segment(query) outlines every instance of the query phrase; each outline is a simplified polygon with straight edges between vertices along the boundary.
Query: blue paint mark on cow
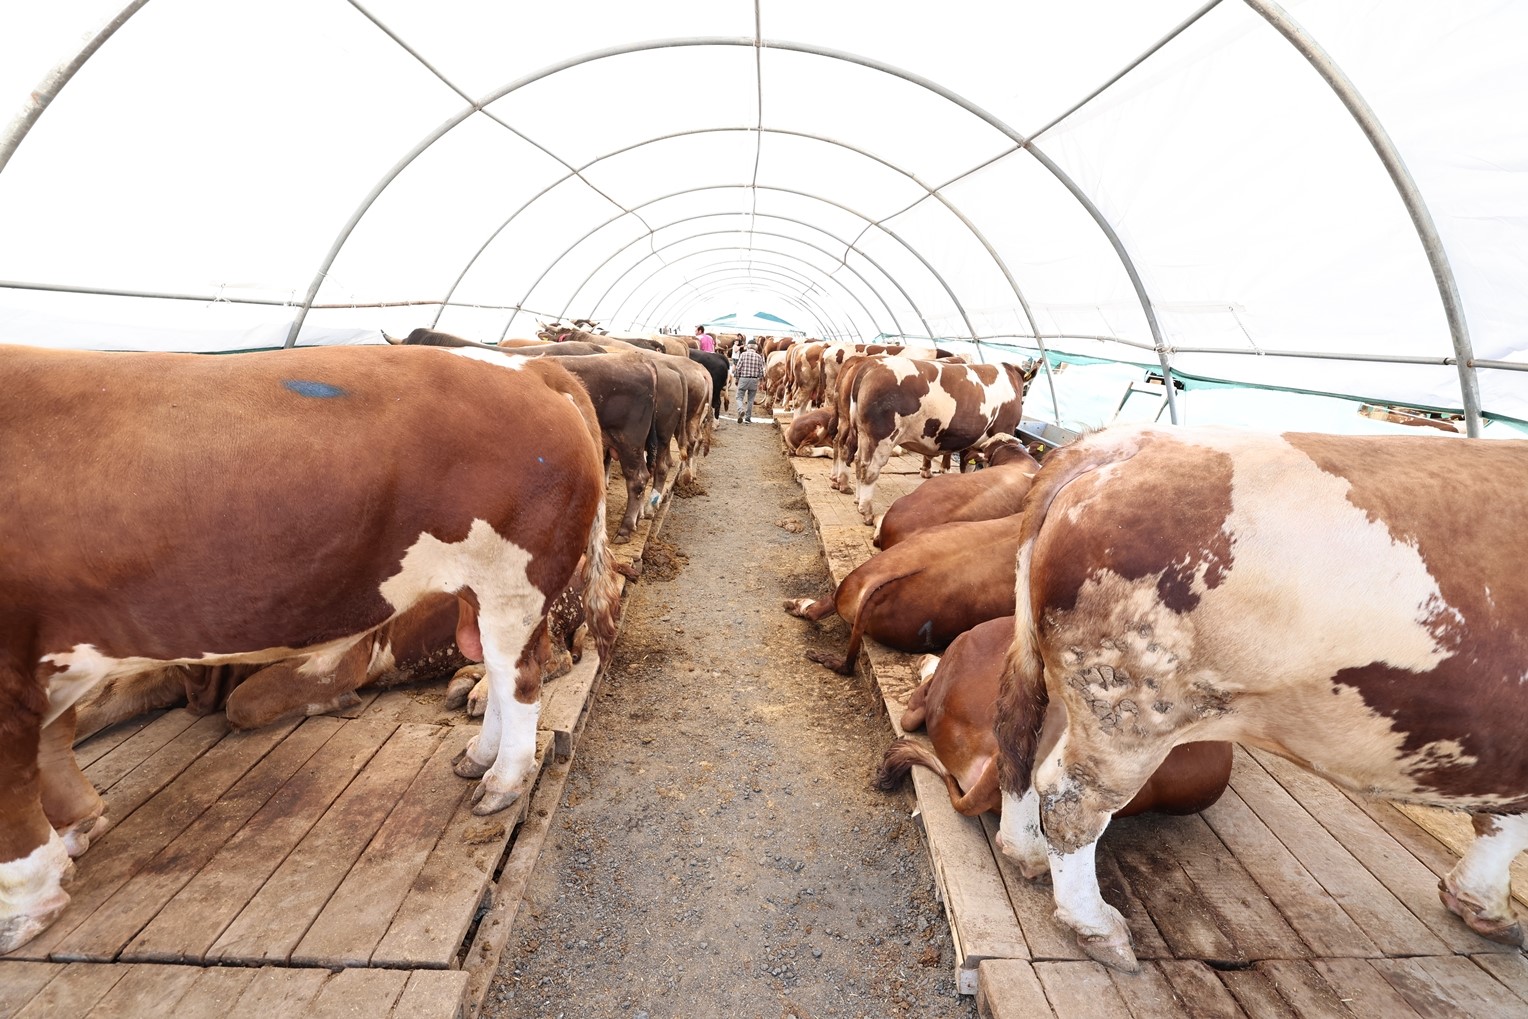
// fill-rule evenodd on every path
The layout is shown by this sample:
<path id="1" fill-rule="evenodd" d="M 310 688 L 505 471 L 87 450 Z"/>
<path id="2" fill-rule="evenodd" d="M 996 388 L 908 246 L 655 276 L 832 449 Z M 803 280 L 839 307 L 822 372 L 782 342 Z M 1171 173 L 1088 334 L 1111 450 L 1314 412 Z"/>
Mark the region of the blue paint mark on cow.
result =
<path id="1" fill-rule="evenodd" d="M 544 458 L 542 456 L 538 456 L 537 458 L 538 462 L 544 464 L 545 462 Z"/>
<path id="2" fill-rule="evenodd" d="M 323 382 L 308 380 L 289 379 L 284 381 L 283 385 L 289 390 L 302 396 L 325 399 L 339 397 L 347 395 L 346 391 L 342 388 Z"/>
<path id="3" fill-rule="evenodd" d="M 924 623 L 922 627 L 917 631 L 917 635 L 921 642 L 921 646 L 928 648 L 933 648 L 933 620 L 931 619 Z"/>

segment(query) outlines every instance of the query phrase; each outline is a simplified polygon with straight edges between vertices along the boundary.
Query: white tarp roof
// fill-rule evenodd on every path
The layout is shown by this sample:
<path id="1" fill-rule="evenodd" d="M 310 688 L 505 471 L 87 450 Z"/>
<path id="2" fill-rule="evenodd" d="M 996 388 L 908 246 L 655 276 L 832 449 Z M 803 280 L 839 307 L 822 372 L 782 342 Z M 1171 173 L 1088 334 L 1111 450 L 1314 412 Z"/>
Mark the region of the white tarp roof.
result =
<path id="1" fill-rule="evenodd" d="M 1470 410 L 1528 421 L 1528 351 L 1528 59 L 1528 3 L 1418 0 L 1203 0 L 826 4 L 811 0 L 688 0 L 522 5 L 493 0 L 164 0 L 10 3 L 0 13 L 0 229 L 0 341 L 132 348 L 217 349 L 363 340 L 428 324 L 481 339 L 532 335 L 537 319 L 589 317 L 614 330 L 680 330 L 767 293 L 771 310 L 824 339 L 906 335 L 992 342 L 1168 366 L 1189 376 L 1326 391 L 1417 406 Z"/>

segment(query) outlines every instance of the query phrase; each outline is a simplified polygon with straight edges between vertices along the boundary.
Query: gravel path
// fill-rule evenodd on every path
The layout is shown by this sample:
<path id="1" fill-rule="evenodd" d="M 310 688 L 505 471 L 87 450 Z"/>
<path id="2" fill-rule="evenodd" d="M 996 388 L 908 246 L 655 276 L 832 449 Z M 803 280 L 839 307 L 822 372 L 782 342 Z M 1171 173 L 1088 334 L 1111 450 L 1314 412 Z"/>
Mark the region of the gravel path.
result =
<path id="1" fill-rule="evenodd" d="M 973 1019 L 974 1000 L 955 993 L 950 936 L 907 792 L 889 795 L 871 788 L 870 777 L 891 736 L 881 700 L 859 680 L 839 676 L 803 659 L 807 647 L 841 647 L 848 631 L 837 619 L 819 629 L 782 611 L 783 599 L 831 589 L 804 500 L 785 463 L 775 426 L 726 422 L 699 473 L 701 493 L 675 501 L 659 541 L 650 544 L 644 578 L 627 589 L 624 630 L 576 754 L 564 801 L 544 846 L 482 1013 L 493 1019 L 526 1016 L 595 1019 L 891 1017 Z"/>

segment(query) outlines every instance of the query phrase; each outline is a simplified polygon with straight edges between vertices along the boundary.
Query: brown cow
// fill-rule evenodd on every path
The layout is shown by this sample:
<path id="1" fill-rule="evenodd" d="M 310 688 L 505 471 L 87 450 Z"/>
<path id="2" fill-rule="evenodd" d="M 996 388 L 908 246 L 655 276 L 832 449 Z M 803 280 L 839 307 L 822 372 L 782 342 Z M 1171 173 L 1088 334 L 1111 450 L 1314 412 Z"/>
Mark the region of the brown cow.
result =
<path id="1" fill-rule="evenodd" d="M 1021 518 L 1015 517 L 944 524 L 922 530 L 892 549 L 873 556 L 848 574 L 830 599 L 788 599 L 783 605 L 790 614 L 816 621 L 835 611 L 852 626 L 849 642 L 842 659 L 819 652 L 810 652 L 807 657 L 844 674 L 852 673 L 864 635 L 898 650 L 912 652 L 929 651 L 944 647 L 959 634 L 985 620 L 1014 613 L 1014 562 Z"/>
<path id="2" fill-rule="evenodd" d="M 1014 617 L 1008 616 L 983 622 L 955 638 L 943 656 L 927 655 L 920 665 L 921 684 L 913 691 L 899 723 L 902 731 L 926 730 L 932 749 L 912 739 L 898 739 L 886 751 L 874 783 L 884 790 L 893 789 L 914 765 L 930 768 L 944 780 L 956 811 L 969 816 L 1001 810 L 997 765 L 997 742 L 993 731 L 1005 655 L 1014 638 Z M 1176 746 L 1137 793 L 1115 816 L 1128 816 L 1149 811 L 1173 814 L 1193 814 L 1214 804 L 1227 787 L 1232 765 L 1232 745 L 1224 742 L 1196 742 Z M 1043 722 L 1031 718 L 1029 725 L 1044 726 L 1041 742 L 1053 742 L 1064 729 L 1065 715 L 1048 712 Z"/>
<path id="3" fill-rule="evenodd" d="M 865 524 L 872 525 L 874 491 L 880 473 L 896 445 L 931 458 L 972 448 L 983 436 L 1013 432 L 1019 423 L 1025 378 L 1023 368 L 1013 363 L 976 365 L 930 361 L 894 356 L 879 359 L 860 372 L 853 389 L 850 409 L 857 445 L 855 468 L 857 482 L 856 503 Z"/>
<path id="4" fill-rule="evenodd" d="M 835 413 L 828 407 L 799 414 L 789 422 L 786 429 L 785 442 L 790 455 L 800 457 L 832 457 L 831 430 Z"/>
<path id="5" fill-rule="evenodd" d="M 548 607 L 586 556 L 590 621 L 604 649 L 614 640 L 617 585 L 605 536 L 603 475 L 595 414 L 581 385 L 559 366 L 485 351 L 380 346 L 308 348 L 234 355 L 114 354 L 2 347 L 0 361 L 12 392 L 0 413 L 0 468 L 9 484 L 0 531 L 12 537 L 0 559 L 0 601 L 5 605 L 0 677 L 0 888 L 0 952 L 10 951 L 44 929 L 68 901 L 61 884 L 70 864 L 63 831 L 89 831 L 102 805 L 69 754 L 56 754 L 60 730 L 73 730 L 73 704 L 104 678 L 173 665 L 276 661 L 304 654 L 314 663 L 338 661 L 370 632 L 436 592 L 458 599 L 457 642 L 463 653 L 488 665 L 495 705 L 456 766 L 459 775 L 480 779 L 474 810 L 487 814 L 513 803 L 533 772 L 540 677 L 534 659 Z"/>
<path id="6" fill-rule="evenodd" d="M 1484 936 L 1518 944 L 1523 934 L 1511 907 L 1508 865 L 1528 841 L 1528 682 L 1528 569 L 1521 529 L 1528 518 L 1528 442 L 1435 437 L 1357 437 L 1298 433 L 1260 434 L 1223 428 L 1136 426 L 1099 431 L 1049 453 L 1025 508 L 1017 587 L 1023 594 L 998 706 L 1004 848 L 1031 872 L 1051 870 L 1059 919 L 1076 931 L 1090 956 L 1127 969 L 1136 965 L 1124 919 L 1098 895 L 1094 848 L 1111 815 L 1136 790 L 1173 745 L 1194 740 L 1229 740 L 1263 748 L 1367 795 L 1472 811 L 1477 841 L 1441 884 L 1442 902 Z M 1053 752 L 1037 753 L 1029 720 L 1044 700 L 1067 708 L 1067 725 Z"/>
<path id="7" fill-rule="evenodd" d="M 877 520 L 873 543 L 878 548 L 889 549 L 913 533 L 926 527 L 955 521 L 992 519 L 1017 513 L 1040 465 L 1027 451 L 1023 443 L 1012 435 L 1000 434 L 978 444 L 974 449 L 989 464 L 985 469 L 970 473 L 944 475 L 932 478 L 895 500 Z"/>

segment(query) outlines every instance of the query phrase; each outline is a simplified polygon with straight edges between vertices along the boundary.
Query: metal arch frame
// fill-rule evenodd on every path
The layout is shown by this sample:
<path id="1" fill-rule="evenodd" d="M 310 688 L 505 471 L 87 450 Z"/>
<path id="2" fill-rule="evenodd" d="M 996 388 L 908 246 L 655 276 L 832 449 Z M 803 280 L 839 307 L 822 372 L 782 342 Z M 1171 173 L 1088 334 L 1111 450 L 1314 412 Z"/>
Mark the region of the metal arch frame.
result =
<path id="1" fill-rule="evenodd" d="M 690 293 L 678 295 L 677 300 L 685 302 L 670 309 L 673 319 L 681 319 L 681 309 L 688 310 L 698 302 L 735 289 L 745 289 L 737 285 L 755 278 L 754 274 L 779 275 L 771 262 L 761 261 L 715 268 L 703 276 L 715 276 L 725 273 L 733 275 L 711 280 L 694 288 Z M 848 331 L 833 322 L 816 304 L 807 301 L 799 295 L 778 295 L 780 301 L 806 315 L 819 332 L 832 336 L 849 335 Z M 677 299 L 670 295 L 669 300 Z"/>
<path id="2" fill-rule="evenodd" d="M 447 293 L 446 303 L 476 262 L 504 229 L 535 202 L 555 188 L 601 162 L 659 142 L 707 134 L 738 133 L 776 134 L 819 142 L 841 148 L 879 164 L 908 180 L 924 192 L 923 199 L 931 197 L 939 201 L 974 235 L 998 266 L 1033 324 L 1027 304 L 1012 274 L 995 249 L 967 217 L 935 188 L 931 188 L 914 174 L 875 154 L 845 142 L 812 133 L 775 128 L 710 127 L 661 135 L 615 149 L 585 162 L 572 172 L 547 186 L 529 199 L 496 229 L 469 260 Z M 782 188 L 765 188 L 822 201 L 863 220 L 870 227 L 878 228 L 906 248 L 943 285 L 975 341 L 975 331 L 958 297 L 927 260 L 885 224 L 887 217 L 877 220 L 819 195 Z M 625 215 L 635 215 L 638 211 L 665 199 L 715 188 L 746 188 L 756 196 L 760 186 L 756 182 L 749 184 L 708 185 L 671 193 L 642 202 L 594 227 L 554 258 L 531 285 L 521 303 L 529 299 L 529 295 L 559 261 L 585 240 Z M 846 253 L 851 250 L 861 253 L 853 241 L 845 242 Z M 757 216 L 756 201 L 748 213 L 751 219 Z M 578 290 L 593 276 L 592 271 Z M 657 231 L 649 226 L 648 235 Z"/>
<path id="3" fill-rule="evenodd" d="M 1445 247 L 1419 188 L 1381 122 L 1348 77 L 1319 44 L 1274 0 L 1243 0 L 1248 7 L 1266 21 L 1307 60 L 1334 91 L 1371 144 L 1392 181 L 1412 221 L 1434 275 L 1449 328 L 1455 354 L 1467 433 L 1471 437 L 1479 438 L 1483 428 L 1478 377 L 1463 304 Z"/>
<path id="4" fill-rule="evenodd" d="M 750 266 L 756 264 L 765 267 L 759 271 L 764 275 L 778 277 L 783 281 L 805 287 L 805 292 L 778 295 L 782 300 L 789 299 L 802 310 L 807 311 L 821 328 L 825 322 L 834 333 L 848 334 L 853 329 L 839 322 L 822 307 L 821 301 L 808 295 L 815 291 L 821 297 L 827 296 L 817 282 L 795 271 L 793 267 L 772 261 L 756 260 L 750 257 L 743 263 Z M 665 310 L 659 314 L 658 310 L 666 301 L 685 302 L 698 295 L 696 281 L 718 273 L 733 271 L 741 259 L 735 259 L 733 264 L 711 263 L 712 267 L 694 277 L 687 278 L 692 294 L 679 289 L 653 295 L 651 308 L 660 321 L 672 315 L 677 318 L 677 311 Z M 692 254 L 710 254 L 709 250 Z"/>
<path id="5" fill-rule="evenodd" d="M 778 278 L 784 286 L 794 284 L 803 290 L 776 295 L 801 311 L 810 315 L 819 327 L 836 334 L 850 331 L 823 307 L 822 298 L 827 296 L 816 282 L 796 273 L 793 267 L 770 261 L 759 261 L 761 275 Z M 658 309 L 665 301 L 680 302 L 688 309 L 700 295 L 700 287 L 692 285 L 689 293 L 674 291 L 666 295 L 656 295 L 652 310 L 660 322 L 667 318 L 679 319 L 677 305 L 658 313 Z M 704 277 L 735 270 L 736 264 L 715 263 L 714 267 L 688 281 L 693 284 Z M 747 265 L 755 264 L 750 258 Z"/>
<path id="6" fill-rule="evenodd" d="M 580 285 L 574 289 L 563 310 L 564 315 L 591 279 L 623 252 L 645 239 L 650 241 L 658 229 L 666 229 L 678 223 L 693 219 L 734 214 L 726 212 L 700 214 L 671 222 L 656 228 L 650 227 L 645 234 L 640 234 L 609 255 L 591 270 Z M 579 245 L 602 229 L 618 221 L 622 217 L 615 217 L 597 226 L 575 241 L 549 263 L 527 291 L 521 303 L 528 301 L 535 288 L 556 265 Z M 641 209 L 667 199 L 706 191 L 735 190 L 745 189 L 746 185 L 722 184 L 682 190 L 651 199 L 635 207 Z M 857 218 L 866 219 L 863 215 L 848 207 L 827 198 L 791 189 L 769 187 L 765 190 L 792 194 L 829 205 Z M 882 304 L 890 318 L 896 321 L 897 317 L 881 294 L 879 288 L 869 282 L 857 270 L 847 265 L 843 258 L 839 258 L 824 250 L 824 254 L 835 259 L 857 277 Z M 896 281 L 894 277 L 883 269 L 870 257 L 859 252 L 889 283 L 899 291 L 916 314 L 917 306 Z M 798 224 L 825 235 L 842 244 L 843 240 L 820 226 L 780 215 L 770 217 Z M 756 210 L 749 213 L 750 217 L 757 217 Z M 874 321 L 874 316 L 867 313 L 867 317 Z M 823 270 L 830 278 L 833 274 Z M 917 253 L 909 249 L 915 258 Z M 756 192 L 757 188 L 750 189 Z"/>
<path id="7" fill-rule="evenodd" d="M 1274 28 L 1310 62 L 1337 93 L 1372 143 L 1401 195 L 1432 266 L 1450 328 L 1469 435 L 1479 436 L 1481 424 L 1478 379 L 1462 303 L 1446 252 L 1418 188 L 1372 110 L 1326 52 L 1272 0 L 1245 0 L 1248 6 Z M 553 65 L 513 83 L 445 122 L 382 178 L 344 226 L 314 278 L 290 330 L 286 345 L 293 345 L 332 263 L 359 221 L 381 193 L 418 155 L 468 116 L 519 87 L 569 67 L 608 56 L 650 49 L 702 45 L 751 46 L 757 55 L 765 48 L 788 50 L 847 61 L 902 78 L 959 105 L 1010 136 L 1039 159 L 1039 150 L 996 118 L 934 82 L 876 61 L 825 48 L 765 40 L 756 8 L 754 38 L 678 39 L 612 47 Z M 58 66 L 46 79 L 31 105 L 9 125 L 0 143 L 1 170 L 49 103 L 91 55 L 147 1 L 138 0 L 122 9 L 70 62 Z M 1048 157 L 1040 161 L 1080 199 L 1109 237 L 1137 289 L 1166 371 L 1171 371 L 1150 301 L 1124 248 L 1096 208 Z M 414 52 L 368 14 L 366 15 L 410 54 Z M 1177 409 L 1171 406 L 1172 386 L 1166 387 L 1175 422 Z"/>
<path id="8" fill-rule="evenodd" d="M 659 247 L 641 257 L 617 276 L 593 304 L 594 309 L 600 308 L 618 284 L 650 258 L 660 256 L 662 252 L 677 245 L 705 237 L 742 233 L 754 236 L 774 237 L 800 244 L 831 258 L 831 253 L 809 240 L 786 234 L 781 234 L 753 229 L 749 231 L 734 227 L 728 229 L 697 232 L 686 235 Z M 785 257 L 796 259 L 817 272 L 822 273 L 825 278 L 836 282 L 848 292 L 848 288 L 832 274 L 790 252 L 775 248 L 769 248 L 772 253 Z M 669 266 L 661 263 L 658 268 L 643 278 L 617 305 L 612 315 L 618 316 L 622 307 L 635 293 L 637 289 Z M 870 291 L 882 303 L 893 322 L 898 322 L 898 318 L 878 291 L 871 287 Z M 874 324 L 877 320 L 856 294 L 855 299 L 865 313 L 866 318 Z M 921 320 L 922 316 L 915 303 L 902 292 L 909 305 Z M 901 291 L 900 285 L 888 276 L 887 278 Z M 849 266 L 850 272 L 859 277 L 858 271 Z M 737 250 L 737 246 L 713 250 Z M 873 265 L 885 275 L 884 271 L 872 261 Z M 711 218 L 704 216 L 699 218 Z"/>
<path id="9" fill-rule="evenodd" d="M 620 280 L 648 259 L 684 241 L 734 231 L 724 230 L 712 230 L 688 233 L 651 250 L 629 265 L 594 302 L 594 309 L 600 307 Z M 880 274 L 901 296 L 910 310 L 923 321 L 924 317 L 917 304 L 895 278 L 870 257 L 861 253 L 866 262 Z M 859 270 L 839 261 L 846 271 L 857 278 L 883 307 L 888 318 L 900 326 L 899 316 L 891 307 L 882 294 Z M 767 214 L 769 218 L 804 227 L 824 235 L 835 241 L 841 240 L 823 228 L 791 217 Z M 767 234 L 800 243 L 821 253 L 830 260 L 836 260 L 832 252 L 808 239 L 785 234 Z M 595 273 L 642 240 L 653 241 L 650 235 L 634 239 L 613 253 L 595 269 Z M 666 225 L 664 229 L 694 220 L 715 218 L 727 214 L 719 213 L 702 213 L 676 220 Z M 810 265 L 829 280 L 837 280 L 837 270 Z M 865 311 L 867 319 L 874 323 L 876 319 L 856 296 L 856 300 Z M 733 229 L 751 235 L 757 231 L 755 227 Z M 583 288 L 582 284 L 568 300 L 569 306 Z M 617 305 L 617 312 L 631 294 Z M 786 254 L 777 248 L 769 249 L 778 254 Z M 759 214 L 755 213 L 751 217 L 756 220 Z"/>

